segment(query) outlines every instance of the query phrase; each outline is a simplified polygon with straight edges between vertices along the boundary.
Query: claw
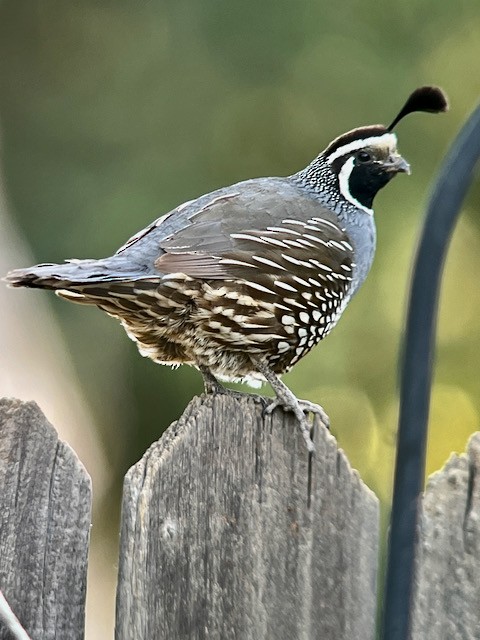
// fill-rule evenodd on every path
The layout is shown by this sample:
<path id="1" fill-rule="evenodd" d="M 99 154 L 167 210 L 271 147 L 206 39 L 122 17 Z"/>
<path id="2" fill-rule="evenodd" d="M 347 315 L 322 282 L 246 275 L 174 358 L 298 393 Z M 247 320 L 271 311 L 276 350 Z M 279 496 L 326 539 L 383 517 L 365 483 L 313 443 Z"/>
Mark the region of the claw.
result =
<path id="1" fill-rule="evenodd" d="M 324 427 L 328 430 L 330 429 L 330 421 L 328 416 L 322 407 L 319 405 L 306 400 L 299 400 L 299 404 L 304 413 L 309 414 L 315 415 L 319 416 L 320 420 Z"/>
<path id="2" fill-rule="evenodd" d="M 330 426 L 329 417 L 321 406 L 311 402 L 299 399 L 298 402 L 300 409 L 306 414 L 318 415 L 324 427 L 329 430 Z M 277 397 L 271 400 L 268 405 L 264 408 L 263 415 L 271 415 L 276 408 L 279 407 L 286 411 L 296 413 L 296 407 L 287 403 L 285 403 Z"/>
<path id="3" fill-rule="evenodd" d="M 305 419 L 300 422 L 300 428 L 301 432 L 306 444 L 307 449 L 310 455 L 313 455 L 315 452 L 315 446 L 311 436 L 311 429 L 308 421 Z"/>
<path id="4" fill-rule="evenodd" d="M 273 412 L 280 404 L 277 398 L 273 399 L 269 403 L 265 397 L 266 402 L 264 403 L 263 416 L 264 417 L 267 415 L 271 415 Z"/>
<path id="5" fill-rule="evenodd" d="M 287 403 L 278 398 L 275 398 L 269 402 L 263 411 L 263 415 L 271 415 L 276 408 L 279 407 L 285 411 L 292 412 L 297 418 L 302 436 L 304 438 L 309 454 L 313 455 L 315 451 L 315 447 L 311 435 L 311 426 L 306 415 L 304 414 L 300 404 L 296 406 Z"/>

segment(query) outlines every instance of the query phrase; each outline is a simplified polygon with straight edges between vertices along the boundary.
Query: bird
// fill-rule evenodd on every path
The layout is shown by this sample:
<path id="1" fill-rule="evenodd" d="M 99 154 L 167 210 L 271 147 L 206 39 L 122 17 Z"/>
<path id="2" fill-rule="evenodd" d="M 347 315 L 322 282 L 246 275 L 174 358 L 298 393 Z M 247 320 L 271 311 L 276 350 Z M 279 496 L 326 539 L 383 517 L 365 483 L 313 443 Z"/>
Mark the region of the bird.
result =
<path id="1" fill-rule="evenodd" d="M 375 195 L 398 173 L 410 173 L 410 166 L 398 151 L 394 128 L 407 114 L 418 111 L 437 113 L 448 110 L 448 99 L 440 87 L 424 86 L 413 91 L 391 124 L 357 127 L 335 138 L 309 165 L 288 177 L 265 177 L 246 180 L 187 201 L 161 217 L 129 239 L 113 256 L 102 259 L 71 259 L 62 264 L 47 263 L 9 272 L 5 279 L 10 286 L 51 289 L 64 299 L 98 307 L 121 322 L 129 337 L 136 342 L 140 354 L 164 365 L 192 364 L 202 374 L 206 393 L 233 393 L 221 381 L 269 382 L 276 396 L 266 408 L 268 414 L 278 405 L 295 414 L 309 453 L 314 452 L 309 415 L 318 413 L 326 425 L 326 414 L 319 405 L 298 399 L 280 378 L 333 330 L 344 310 L 366 278 L 373 261 L 376 244 L 376 231 L 372 206 Z"/>

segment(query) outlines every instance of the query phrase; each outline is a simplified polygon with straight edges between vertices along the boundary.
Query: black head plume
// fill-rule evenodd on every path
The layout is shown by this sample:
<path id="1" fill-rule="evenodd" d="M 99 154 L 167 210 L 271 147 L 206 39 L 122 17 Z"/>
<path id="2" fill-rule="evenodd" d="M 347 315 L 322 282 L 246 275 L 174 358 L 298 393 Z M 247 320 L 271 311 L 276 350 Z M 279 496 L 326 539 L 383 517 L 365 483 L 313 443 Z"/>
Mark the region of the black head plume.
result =
<path id="1" fill-rule="evenodd" d="M 402 108 L 396 117 L 387 129 L 388 131 L 392 131 L 396 124 L 407 115 L 413 112 L 424 112 L 435 113 L 446 112 L 448 109 L 448 102 L 446 94 L 439 87 L 429 86 L 424 86 L 417 89 L 411 94 Z"/>

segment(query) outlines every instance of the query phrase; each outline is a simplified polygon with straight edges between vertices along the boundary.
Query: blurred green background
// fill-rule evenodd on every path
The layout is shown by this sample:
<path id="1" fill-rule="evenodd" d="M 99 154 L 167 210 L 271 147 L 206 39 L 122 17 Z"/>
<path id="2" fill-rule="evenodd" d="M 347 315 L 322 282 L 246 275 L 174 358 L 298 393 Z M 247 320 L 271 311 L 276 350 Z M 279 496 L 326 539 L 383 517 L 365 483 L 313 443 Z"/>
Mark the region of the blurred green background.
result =
<path id="1" fill-rule="evenodd" d="M 54 0 L 0 0 L 0 120 L 3 170 L 10 208 L 37 261 L 61 261 L 66 258 L 102 257 L 115 251 L 128 237 L 177 204 L 227 184 L 253 176 L 290 174 L 307 164 L 333 137 L 358 125 L 390 122 L 410 91 L 420 84 L 441 84 L 450 95 L 451 113 L 440 116 L 412 115 L 397 128 L 400 150 L 412 165 L 412 177 L 400 176 L 376 199 L 378 250 L 372 273 L 333 333 L 284 379 L 298 396 L 321 403 L 330 415 L 333 432 L 362 477 L 387 505 L 390 498 L 397 413 L 398 352 L 402 337 L 407 286 L 415 245 L 432 180 L 450 141 L 479 98 L 480 10 L 479 0 L 379 3 L 372 0 L 333 2 L 305 0 L 226 1 Z M 31 293 L 50 297 L 52 313 L 58 318 L 81 383 L 102 430 L 101 437 L 120 484 L 125 471 L 182 411 L 191 397 L 202 391 L 201 377 L 186 367 L 173 372 L 140 357 L 120 326 L 98 310 L 68 304 L 46 293 Z M 477 179 L 466 204 L 449 253 L 443 289 L 427 471 L 438 469 L 452 450 L 463 451 L 467 437 L 479 424 L 480 300 L 478 277 L 480 269 L 480 183 Z"/>

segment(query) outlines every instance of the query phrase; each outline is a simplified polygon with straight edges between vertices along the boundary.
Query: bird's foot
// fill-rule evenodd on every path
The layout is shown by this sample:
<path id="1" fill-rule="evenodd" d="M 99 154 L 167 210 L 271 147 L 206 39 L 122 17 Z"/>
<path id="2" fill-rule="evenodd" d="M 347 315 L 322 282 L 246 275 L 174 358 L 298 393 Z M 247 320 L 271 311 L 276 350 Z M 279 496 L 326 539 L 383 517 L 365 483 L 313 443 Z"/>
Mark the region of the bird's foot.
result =
<path id="1" fill-rule="evenodd" d="M 269 415 L 278 407 L 285 411 L 293 413 L 298 420 L 299 428 L 304 439 L 309 453 L 314 454 L 315 448 L 312 438 L 313 423 L 309 418 L 310 415 L 314 416 L 318 415 L 323 426 L 329 430 L 329 418 L 321 406 L 311 402 L 297 399 L 292 393 L 292 398 L 283 398 L 277 397 L 270 401 L 264 410 L 264 414 Z"/>
<path id="2" fill-rule="evenodd" d="M 313 424 L 309 419 L 309 415 L 318 415 L 323 425 L 328 429 L 329 427 L 329 419 L 322 407 L 310 402 L 297 399 L 293 392 L 288 388 L 265 362 L 259 358 L 252 358 L 252 362 L 256 368 L 264 377 L 269 383 L 276 394 L 276 398 L 270 402 L 264 410 L 266 414 L 271 414 L 276 407 L 280 407 L 284 410 L 293 413 L 297 419 L 302 436 L 305 441 L 308 450 L 311 455 L 314 453 L 315 449 L 312 437 L 312 432 Z"/>
<path id="3" fill-rule="evenodd" d="M 308 418 L 308 414 L 319 416 L 320 420 L 324 427 L 329 430 L 330 426 L 329 418 L 324 409 L 319 405 L 309 401 L 294 398 L 296 399 L 301 410 L 304 418 Z M 284 403 L 282 399 L 276 397 L 268 403 L 264 410 L 265 414 L 269 415 L 278 407 L 282 408 L 286 411 L 296 413 L 296 408 L 290 402 Z"/>
<path id="4" fill-rule="evenodd" d="M 311 425 L 307 417 L 301 408 L 299 403 L 294 403 L 289 401 L 285 402 L 281 399 L 277 397 L 267 404 L 264 410 L 264 415 L 271 415 L 276 408 L 279 407 L 286 411 L 294 413 L 298 421 L 300 430 L 303 438 L 304 438 L 309 453 L 314 453 L 315 448 L 311 436 Z"/>

